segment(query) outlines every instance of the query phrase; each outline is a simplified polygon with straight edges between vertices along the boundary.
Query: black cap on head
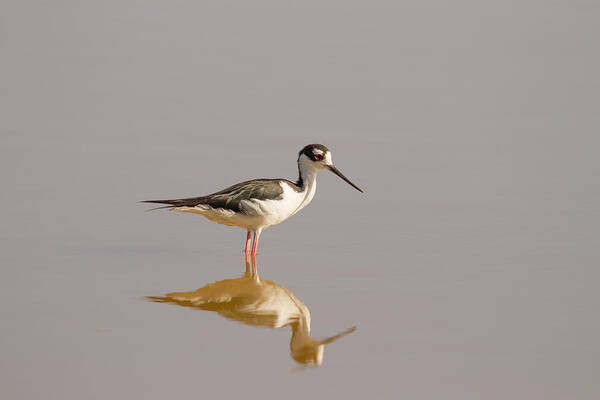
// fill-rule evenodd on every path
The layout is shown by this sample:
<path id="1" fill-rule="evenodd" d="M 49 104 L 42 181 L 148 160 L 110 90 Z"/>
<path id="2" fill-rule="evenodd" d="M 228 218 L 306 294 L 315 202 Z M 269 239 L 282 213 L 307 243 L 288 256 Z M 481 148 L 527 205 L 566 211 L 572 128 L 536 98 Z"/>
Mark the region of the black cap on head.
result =
<path id="1" fill-rule="evenodd" d="M 305 155 L 313 161 L 318 161 L 322 160 L 324 156 L 329 150 L 326 146 L 319 144 L 309 144 L 302 149 L 299 153 L 299 158 L 303 154 Z"/>

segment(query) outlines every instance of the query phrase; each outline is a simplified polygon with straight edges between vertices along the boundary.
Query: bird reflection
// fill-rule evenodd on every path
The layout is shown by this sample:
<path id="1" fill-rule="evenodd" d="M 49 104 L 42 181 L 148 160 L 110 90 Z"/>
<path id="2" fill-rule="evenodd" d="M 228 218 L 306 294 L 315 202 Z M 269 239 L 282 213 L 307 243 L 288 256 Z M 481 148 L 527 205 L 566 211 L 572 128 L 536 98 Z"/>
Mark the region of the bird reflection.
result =
<path id="1" fill-rule="evenodd" d="M 311 322 L 309 309 L 286 288 L 271 281 L 264 280 L 259 277 L 256 258 L 252 256 L 252 268 L 248 256 L 246 256 L 246 270 L 241 278 L 226 279 L 212 283 L 194 291 L 169 293 L 162 297 L 148 297 L 149 300 L 156 302 L 165 302 L 208 311 L 214 311 L 225 317 L 245 324 L 273 328 L 281 328 L 289 325 L 291 329 L 290 352 L 291 356 L 296 362 L 306 365 L 321 365 L 323 358 L 324 346 L 356 330 L 356 326 L 323 340 L 313 339 L 310 335 Z"/>

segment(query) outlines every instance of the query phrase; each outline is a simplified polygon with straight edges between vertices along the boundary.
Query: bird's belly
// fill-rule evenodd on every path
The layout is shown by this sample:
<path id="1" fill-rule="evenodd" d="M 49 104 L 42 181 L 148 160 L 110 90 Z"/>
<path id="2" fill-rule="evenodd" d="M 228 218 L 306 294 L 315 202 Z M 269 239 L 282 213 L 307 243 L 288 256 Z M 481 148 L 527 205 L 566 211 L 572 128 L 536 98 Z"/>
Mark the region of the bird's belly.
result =
<path id="1" fill-rule="evenodd" d="M 198 206 L 196 207 L 178 207 L 173 209 L 176 211 L 194 213 L 199 214 L 214 222 L 230 226 L 237 226 L 251 230 L 260 225 L 260 218 L 256 216 L 251 216 L 221 208 L 213 208 L 209 206 Z"/>
<path id="2" fill-rule="evenodd" d="M 242 202 L 242 206 L 247 213 L 260 219 L 261 223 L 261 227 L 265 228 L 274 225 L 281 223 L 295 213 L 301 203 L 301 199 L 297 196 L 287 196 L 282 199 L 274 200 L 255 200 L 255 199 Z"/>
<path id="3" fill-rule="evenodd" d="M 249 199 L 240 201 L 241 212 L 238 212 L 222 208 L 213 208 L 207 205 L 199 205 L 195 207 L 178 207 L 172 209 L 176 211 L 194 213 L 202 215 L 208 219 L 221 224 L 232 226 L 238 226 L 253 231 L 266 228 L 280 223 L 288 218 L 296 212 L 302 204 L 304 197 L 300 194 L 295 192 L 293 193 L 286 193 L 280 199 L 268 200 Z"/>

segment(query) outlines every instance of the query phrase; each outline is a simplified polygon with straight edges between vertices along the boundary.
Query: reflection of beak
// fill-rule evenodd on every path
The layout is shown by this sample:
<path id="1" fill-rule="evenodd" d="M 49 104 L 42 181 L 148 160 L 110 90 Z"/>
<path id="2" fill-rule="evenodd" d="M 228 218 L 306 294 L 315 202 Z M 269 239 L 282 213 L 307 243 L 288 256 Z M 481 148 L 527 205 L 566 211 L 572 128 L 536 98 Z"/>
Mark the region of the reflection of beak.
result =
<path id="1" fill-rule="evenodd" d="M 354 184 L 347 178 L 333 165 L 328 165 L 327 168 L 334 173 L 344 180 L 356 189 L 361 192 L 363 192 L 361 189 Z"/>
<path id="2" fill-rule="evenodd" d="M 348 335 L 356 330 L 356 326 L 353 327 L 348 329 L 338 334 L 328 338 L 320 341 L 321 344 L 328 344 L 333 342 L 339 339 L 344 336 Z"/>

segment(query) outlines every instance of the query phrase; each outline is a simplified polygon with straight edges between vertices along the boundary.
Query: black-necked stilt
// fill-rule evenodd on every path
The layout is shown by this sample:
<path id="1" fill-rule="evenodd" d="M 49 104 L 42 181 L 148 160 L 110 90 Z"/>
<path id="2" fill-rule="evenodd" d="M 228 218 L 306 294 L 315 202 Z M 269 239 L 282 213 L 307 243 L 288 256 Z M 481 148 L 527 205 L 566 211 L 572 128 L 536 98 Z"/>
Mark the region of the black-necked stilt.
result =
<path id="1" fill-rule="evenodd" d="M 257 179 L 240 183 L 210 195 L 190 198 L 166 200 L 148 200 L 142 202 L 164 204 L 168 205 L 157 208 L 169 208 L 176 211 L 196 213 L 218 223 L 233 226 L 238 226 L 247 230 L 245 253 L 250 252 L 251 232 L 254 232 L 254 240 L 252 244 L 252 254 L 256 254 L 258 242 L 261 232 L 266 228 L 280 223 L 296 213 L 310 203 L 314 196 L 316 189 L 316 176 L 318 171 L 327 168 L 358 190 L 362 191 L 339 171 L 333 164 L 331 154 L 326 146 L 319 144 L 311 144 L 304 147 L 299 153 L 298 160 L 299 178 L 295 183 L 285 179 Z"/>
<path id="2" fill-rule="evenodd" d="M 356 330 L 355 326 L 328 338 L 319 340 L 311 337 L 311 318 L 309 310 L 304 303 L 286 288 L 271 281 L 261 279 L 258 274 L 255 255 L 252 259 L 252 272 L 250 268 L 249 254 L 246 254 L 246 272 L 242 277 L 222 280 L 209 284 L 194 291 L 169 293 L 162 297 L 147 297 L 149 301 L 171 303 L 187 307 L 216 312 L 224 317 L 250 325 L 274 328 L 291 327 L 290 352 L 293 359 L 299 363 L 309 365 L 320 365 L 323 360 L 324 346 Z"/>

